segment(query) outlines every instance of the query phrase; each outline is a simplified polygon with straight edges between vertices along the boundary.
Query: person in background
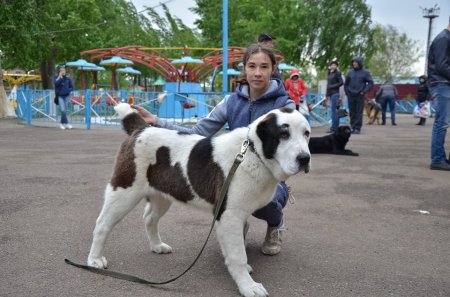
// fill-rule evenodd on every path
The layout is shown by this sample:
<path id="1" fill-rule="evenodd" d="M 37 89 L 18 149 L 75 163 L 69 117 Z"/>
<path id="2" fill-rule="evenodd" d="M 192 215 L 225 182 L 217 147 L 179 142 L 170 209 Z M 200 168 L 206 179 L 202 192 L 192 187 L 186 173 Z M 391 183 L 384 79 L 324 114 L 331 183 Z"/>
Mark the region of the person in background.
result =
<path id="1" fill-rule="evenodd" d="M 332 133 L 336 131 L 339 125 L 339 119 L 337 110 L 339 106 L 340 93 L 339 89 L 343 84 L 342 74 L 338 69 L 338 62 L 334 60 L 330 62 L 328 71 L 326 96 L 327 96 L 331 103 L 330 107 L 331 109 L 331 126 L 327 132 L 328 133 Z"/>
<path id="2" fill-rule="evenodd" d="M 450 171 L 450 155 L 448 160 L 445 151 L 445 140 L 448 128 L 450 124 L 450 18 L 448 27 L 438 34 L 434 39 L 429 49 L 428 60 L 428 84 L 433 100 L 435 108 L 435 118 L 432 130 L 431 151 L 431 160 L 430 169 L 435 170 L 441 170 Z"/>
<path id="3" fill-rule="evenodd" d="M 360 134 L 363 122 L 363 114 L 365 102 L 365 96 L 373 87 L 373 80 L 370 73 L 363 66 L 363 61 L 361 57 L 355 56 L 352 60 L 352 68 L 347 75 L 344 84 L 345 92 L 348 98 L 348 102 L 350 117 L 350 125 L 352 129 L 352 134 Z"/>
<path id="4" fill-rule="evenodd" d="M 419 105 L 422 103 L 428 104 L 429 94 L 429 89 L 427 83 L 427 78 L 424 74 L 419 77 L 419 84 L 416 97 L 417 105 Z M 420 117 L 419 122 L 415 125 L 425 126 L 426 121 L 426 117 Z"/>
<path id="5" fill-rule="evenodd" d="M 304 83 L 302 79 L 299 76 L 299 72 L 297 69 L 293 69 L 290 73 L 290 77 L 285 80 L 284 84 L 285 88 L 289 95 L 291 99 L 295 102 L 296 108 L 296 110 L 299 110 L 301 104 L 307 106 L 304 103 L 306 99 L 307 88 Z"/>
<path id="6" fill-rule="evenodd" d="M 386 125 L 386 115 L 387 107 L 388 105 L 390 110 L 391 116 L 391 125 L 395 126 L 397 125 L 395 121 L 395 107 L 396 99 L 398 96 L 398 92 L 395 86 L 389 81 L 385 81 L 383 85 L 381 86 L 377 92 L 376 97 L 379 97 L 382 111 L 382 125 Z"/>
<path id="7" fill-rule="evenodd" d="M 58 104 L 60 108 L 61 114 L 60 129 L 64 130 L 66 129 L 72 129 L 72 125 L 69 124 L 66 113 L 67 111 L 67 105 L 70 101 L 70 93 L 74 90 L 73 85 L 71 80 L 66 74 L 66 70 L 64 65 L 58 67 L 58 75 L 54 77 L 55 94 L 58 98 Z"/>
<path id="8" fill-rule="evenodd" d="M 263 45 L 269 48 L 274 49 L 274 42 L 276 39 L 274 36 L 266 33 L 263 33 L 259 35 L 257 39 L 258 43 Z M 273 71 L 272 78 L 276 78 L 282 80 L 282 76 L 280 71 L 279 70 L 277 64 L 274 73 Z"/>
<path id="9" fill-rule="evenodd" d="M 148 124 L 186 133 L 210 136 L 221 130 L 224 125 L 228 123 L 230 130 L 247 126 L 262 115 L 274 109 L 285 107 L 295 109 L 295 104 L 289 97 L 284 88 L 282 81 L 271 77 L 275 70 L 276 60 L 273 50 L 260 44 L 253 44 L 247 48 L 243 60 L 243 78 L 233 94 L 227 96 L 219 103 L 214 108 L 207 117 L 198 121 L 196 125 L 190 128 L 176 125 L 158 118 L 141 107 L 133 106 Z M 282 182 L 278 184 L 271 202 L 266 206 L 256 211 L 254 217 L 267 221 L 267 230 L 264 242 L 261 250 L 263 254 L 274 255 L 280 253 L 284 226 L 283 209 L 288 201 L 289 191 L 286 183 Z"/>

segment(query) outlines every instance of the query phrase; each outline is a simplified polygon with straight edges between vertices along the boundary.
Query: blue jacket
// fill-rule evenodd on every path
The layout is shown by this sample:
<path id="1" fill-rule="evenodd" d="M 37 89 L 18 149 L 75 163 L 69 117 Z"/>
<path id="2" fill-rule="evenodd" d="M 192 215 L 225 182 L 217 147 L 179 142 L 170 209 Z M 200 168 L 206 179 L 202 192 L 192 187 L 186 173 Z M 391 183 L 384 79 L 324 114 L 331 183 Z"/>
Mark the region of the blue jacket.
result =
<path id="1" fill-rule="evenodd" d="M 69 77 L 65 76 L 59 79 L 58 80 L 58 76 L 54 76 L 55 94 L 55 95 L 60 96 L 66 96 L 70 94 L 70 92 L 72 92 L 74 88 L 73 87 L 71 79 Z"/>
<path id="2" fill-rule="evenodd" d="M 156 125 L 161 127 L 186 133 L 203 135 L 204 136 L 211 136 L 217 132 L 228 122 L 230 130 L 247 126 L 260 116 L 274 109 L 285 107 L 295 109 L 295 104 L 288 96 L 281 81 L 277 79 L 272 79 L 268 89 L 262 96 L 253 101 L 250 100 L 247 85 L 240 85 L 234 94 L 228 95 L 220 102 L 215 107 L 206 118 L 201 119 L 193 128 L 179 126 L 158 118 Z"/>
<path id="3" fill-rule="evenodd" d="M 347 75 L 344 86 L 346 95 L 349 96 L 357 96 L 362 93 L 367 94 L 373 87 L 373 80 L 370 74 L 367 70 L 363 68 L 362 57 L 354 57 L 352 60 L 352 64 L 355 60 L 359 65 L 359 68 L 352 68 Z"/>
<path id="4" fill-rule="evenodd" d="M 431 45 L 429 49 L 428 62 L 428 79 L 427 83 L 431 86 L 439 83 L 443 83 L 450 84 L 450 32 L 448 29 L 444 29 L 441 33 L 436 36 Z"/>

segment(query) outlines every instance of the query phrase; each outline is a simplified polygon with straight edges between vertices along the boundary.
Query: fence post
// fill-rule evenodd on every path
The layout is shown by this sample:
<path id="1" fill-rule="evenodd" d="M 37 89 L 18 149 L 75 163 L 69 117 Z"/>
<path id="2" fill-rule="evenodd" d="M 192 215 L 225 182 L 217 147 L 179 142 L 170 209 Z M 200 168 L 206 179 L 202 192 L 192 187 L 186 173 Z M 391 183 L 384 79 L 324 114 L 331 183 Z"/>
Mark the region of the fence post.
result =
<path id="1" fill-rule="evenodd" d="M 85 117 L 86 129 L 88 129 L 89 130 L 91 126 L 91 91 L 92 90 L 88 89 L 86 90 L 85 91 Z"/>
<path id="2" fill-rule="evenodd" d="M 26 107 L 26 114 L 27 128 L 29 128 L 31 127 L 32 113 L 32 106 L 31 102 L 32 98 L 31 97 L 31 93 L 29 89 L 27 89 L 26 91 L 25 89 Z"/>

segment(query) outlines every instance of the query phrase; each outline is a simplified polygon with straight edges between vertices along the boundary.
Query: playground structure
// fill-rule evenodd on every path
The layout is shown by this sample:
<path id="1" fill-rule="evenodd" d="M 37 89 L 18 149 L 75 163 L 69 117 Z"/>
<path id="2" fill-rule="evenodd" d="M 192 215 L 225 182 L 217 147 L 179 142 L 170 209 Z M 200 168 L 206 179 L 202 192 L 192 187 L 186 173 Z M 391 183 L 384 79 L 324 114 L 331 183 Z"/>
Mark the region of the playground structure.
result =
<path id="1" fill-rule="evenodd" d="M 80 56 L 92 62 L 100 61 L 100 65 L 109 65 L 113 66 L 113 75 L 108 102 L 115 104 L 119 100 L 134 103 L 134 94 L 126 99 L 118 97 L 113 84 L 115 84 L 115 70 L 119 64 L 107 62 L 114 59 L 135 62 L 156 72 L 160 77 L 166 81 L 163 88 L 165 94 L 164 99 L 160 106 L 158 116 L 164 115 L 170 118 L 176 118 L 181 119 L 206 116 L 212 108 L 206 103 L 201 82 L 209 79 L 209 83 L 212 84 L 215 77 L 223 67 L 223 52 L 222 48 L 190 48 L 186 46 L 182 47 L 160 48 L 154 48 L 142 46 L 127 46 L 118 48 L 107 48 L 95 49 L 81 52 Z M 245 52 L 245 48 L 237 47 L 228 47 L 228 66 L 236 65 L 242 61 Z M 178 52 L 184 56 L 178 59 L 168 57 L 163 53 L 169 51 Z M 198 52 L 203 51 L 207 51 L 207 53 L 198 59 L 189 56 L 191 50 Z M 284 61 L 284 57 L 277 53 L 277 58 L 280 62 Z M 195 93 L 195 97 L 191 96 Z"/>

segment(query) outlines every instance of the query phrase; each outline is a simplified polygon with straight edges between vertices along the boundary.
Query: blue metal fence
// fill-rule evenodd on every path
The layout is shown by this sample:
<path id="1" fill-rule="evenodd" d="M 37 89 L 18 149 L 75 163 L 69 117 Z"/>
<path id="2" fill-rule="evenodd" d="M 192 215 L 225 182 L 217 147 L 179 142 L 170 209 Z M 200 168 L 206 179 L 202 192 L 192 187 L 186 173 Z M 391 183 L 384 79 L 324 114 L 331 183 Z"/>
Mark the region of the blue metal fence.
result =
<path id="1" fill-rule="evenodd" d="M 130 92 L 123 90 L 114 92 L 107 90 L 76 90 L 72 94 L 67 113 L 70 123 L 82 125 L 89 129 L 91 125 L 120 126 L 120 121 L 113 107 L 120 101 L 142 106 L 159 117 L 183 125 L 192 125 L 209 113 L 215 105 L 219 103 L 227 93 L 217 92 L 189 93 L 145 92 Z M 29 127 L 32 122 L 40 122 L 59 123 L 59 107 L 54 104 L 54 90 L 32 90 L 26 89 L 17 91 L 17 114 L 19 119 L 25 121 Z M 307 94 L 307 99 L 311 104 L 312 109 L 310 116 L 312 126 L 323 126 L 330 124 L 330 108 L 325 103 L 325 96 L 321 94 Z M 415 105 L 415 101 L 399 100 L 396 105 L 397 113 L 412 113 Z M 343 118 L 340 123 L 347 123 L 349 119 Z"/>

